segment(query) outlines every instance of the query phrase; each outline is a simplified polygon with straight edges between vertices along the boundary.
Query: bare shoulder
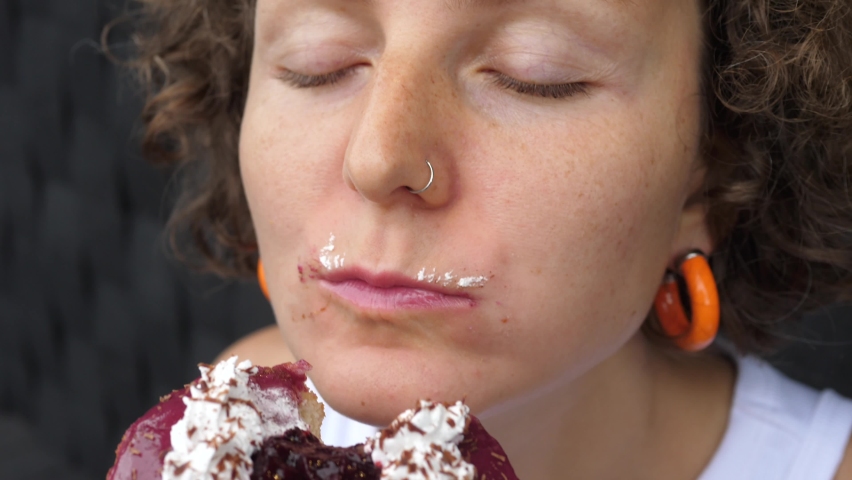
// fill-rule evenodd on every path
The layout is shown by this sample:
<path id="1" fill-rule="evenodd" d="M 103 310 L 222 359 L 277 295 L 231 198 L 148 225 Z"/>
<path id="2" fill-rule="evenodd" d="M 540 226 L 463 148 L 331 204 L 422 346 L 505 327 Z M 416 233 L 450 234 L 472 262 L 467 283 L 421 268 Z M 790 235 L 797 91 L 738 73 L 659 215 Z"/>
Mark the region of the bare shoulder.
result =
<path id="1" fill-rule="evenodd" d="M 847 445 L 845 450 L 844 457 L 835 475 L 834 480 L 852 480 L 852 440 Z"/>
<path id="2" fill-rule="evenodd" d="M 217 358 L 217 362 L 235 355 L 242 359 L 250 359 L 254 365 L 272 366 L 282 363 L 296 361 L 280 333 L 276 324 L 258 330 L 242 338 L 225 349 Z"/>

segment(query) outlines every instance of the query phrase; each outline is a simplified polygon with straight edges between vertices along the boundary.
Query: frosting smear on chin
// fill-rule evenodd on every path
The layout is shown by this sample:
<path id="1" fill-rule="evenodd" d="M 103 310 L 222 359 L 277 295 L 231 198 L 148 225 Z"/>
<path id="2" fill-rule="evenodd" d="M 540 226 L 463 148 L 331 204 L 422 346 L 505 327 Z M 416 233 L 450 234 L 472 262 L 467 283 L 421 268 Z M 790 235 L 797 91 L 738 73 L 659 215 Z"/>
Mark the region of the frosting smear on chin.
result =
<path id="1" fill-rule="evenodd" d="M 247 360 L 238 364 L 235 356 L 214 366 L 200 365 L 201 378 L 189 387 L 189 395 L 182 399 L 186 406 L 183 417 L 172 426 L 170 434 L 171 448 L 164 459 L 162 480 L 178 480 L 205 479 L 228 480 L 235 478 L 248 478 L 252 471 L 252 455 L 266 438 L 282 435 L 287 431 L 294 428 L 308 430 L 308 426 L 299 418 L 298 407 L 290 396 L 259 388 L 249 382 L 250 377 L 259 370 Z M 276 412 L 272 416 L 264 412 Z"/>

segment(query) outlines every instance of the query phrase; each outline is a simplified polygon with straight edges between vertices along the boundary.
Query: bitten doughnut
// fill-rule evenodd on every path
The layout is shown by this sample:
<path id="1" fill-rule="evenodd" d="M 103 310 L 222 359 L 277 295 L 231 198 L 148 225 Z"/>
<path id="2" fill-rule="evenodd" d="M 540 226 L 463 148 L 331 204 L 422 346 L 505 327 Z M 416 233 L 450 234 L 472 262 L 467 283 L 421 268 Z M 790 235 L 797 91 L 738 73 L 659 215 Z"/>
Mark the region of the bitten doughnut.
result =
<path id="1" fill-rule="evenodd" d="M 423 400 L 414 408 L 403 413 L 387 427 L 358 445 L 344 448 L 323 445 L 319 437 L 323 406 L 305 384 L 310 365 L 304 361 L 269 367 L 252 366 L 250 361 L 238 362 L 235 356 L 214 366 L 200 364 L 201 377 L 185 387 L 166 396 L 128 429 L 116 451 L 116 462 L 107 475 L 107 480 L 269 479 L 274 480 L 322 479 L 327 480 L 369 479 L 476 480 L 493 479 L 518 480 L 498 442 L 489 435 L 463 402 L 444 404 Z"/>

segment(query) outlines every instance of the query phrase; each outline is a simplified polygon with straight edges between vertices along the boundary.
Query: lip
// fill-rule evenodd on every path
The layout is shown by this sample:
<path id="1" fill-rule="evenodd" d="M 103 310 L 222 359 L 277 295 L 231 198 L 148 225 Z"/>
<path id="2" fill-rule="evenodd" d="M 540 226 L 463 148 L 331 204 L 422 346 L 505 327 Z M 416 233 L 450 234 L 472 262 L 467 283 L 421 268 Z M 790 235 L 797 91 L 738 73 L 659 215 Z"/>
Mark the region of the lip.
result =
<path id="1" fill-rule="evenodd" d="M 320 285 L 332 293 L 361 309 L 371 311 L 430 310 L 468 309 L 475 306 L 475 301 L 468 295 L 459 293 L 435 284 L 418 281 L 403 275 L 391 272 L 374 273 L 358 268 L 348 268 L 325 273 L 319 280 Z"/>

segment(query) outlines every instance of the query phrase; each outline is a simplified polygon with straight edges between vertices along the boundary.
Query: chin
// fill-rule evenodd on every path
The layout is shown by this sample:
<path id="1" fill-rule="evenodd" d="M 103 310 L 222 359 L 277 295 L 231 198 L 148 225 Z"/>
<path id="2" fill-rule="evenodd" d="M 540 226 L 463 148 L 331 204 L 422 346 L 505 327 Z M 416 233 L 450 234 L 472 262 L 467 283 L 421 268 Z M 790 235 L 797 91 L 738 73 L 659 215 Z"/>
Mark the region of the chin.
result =
<path id="1" fill-rule="evenodd" d="M 453 402 L 463 399 L 475 413 L 479 400 L 469 390 L 470 384 L 465 381 L 458 367 L 445 368 L 452 362 L 447 359 L 439 360 L 420 352 L 364 348 L 355 353 L 322 356 L 314 362 L 307 360 L 314 366 L 309 375 L 325 401 L 335 410 L 358 421 L 377 426 L 385 426 L 405 410 L 415 407 L 421 398 L 439 402 Z"/>

